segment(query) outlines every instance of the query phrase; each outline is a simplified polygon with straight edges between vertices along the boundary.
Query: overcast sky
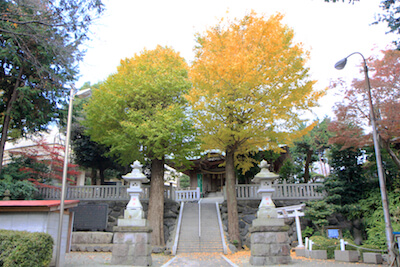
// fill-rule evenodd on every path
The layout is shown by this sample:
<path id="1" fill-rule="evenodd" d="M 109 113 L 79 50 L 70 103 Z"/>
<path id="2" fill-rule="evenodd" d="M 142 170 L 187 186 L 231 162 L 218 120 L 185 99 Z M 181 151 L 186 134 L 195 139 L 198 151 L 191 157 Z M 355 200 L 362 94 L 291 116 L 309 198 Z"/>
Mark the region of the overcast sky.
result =
<path id="1" fill-rule="evenodd" d="M 170 46 L 180 53 L 190 63 L 194 57 L 193 48 L 195 44 L 195 32 L 203 32 L 208 27 L 216 25 L 219 18 L 227 16 L 241 18 L 252 10 L 259 14 L 269 16 L 279 12 L 285 15 L 283 22 L 294 30 L 296 42 L 301 42 L 310 53 L 311 58 L 309 64 L 312 78 L 319 81 L 314 89 L 318 90 L 328 86 L 330 80 L 340 77 L 352 77 L 358 74 L 358 66 L 361 62 L 361 57 L 354 55 L 348 62 L 348 66 L 340 71 L 334 69 L 333 65 L 339 60 L 355 51 L 363 53 L 365 57 L 378 53 L 380 49 L 386 48 L 395 37 L 384 34 L 388 30 L 385 24 L 377 25 L 370 25 L 374 20 L 375 15 L 381 11 L 379 7 L 380 0 L 362 0 L 354 4 L 348 4 L 348 0 L 343 3 L 326 3 L 322 0 L 205 0 L 201 1 L 183 0 L 104 0 L 106 11 L 102 18 L 96 22 L 92 30 L 92 40 L 86 44 L 87 53 L 83 61 L 80 65 L 81 77 L 76 83 L 77 88 L 81 87 L 87 81 L 92 84 L 105 80 L 108 76 L 116 71 L 121 59 L 130 58 L 136 53 L 140 53 L 144 49 L 154 49 L 157 44 Z M 331 107 L 338 98 L 333 91 L 321 101 L 321 108 L 314 110 L 315 116 L 321 117 L 325 114 L 331 115 Z"/>

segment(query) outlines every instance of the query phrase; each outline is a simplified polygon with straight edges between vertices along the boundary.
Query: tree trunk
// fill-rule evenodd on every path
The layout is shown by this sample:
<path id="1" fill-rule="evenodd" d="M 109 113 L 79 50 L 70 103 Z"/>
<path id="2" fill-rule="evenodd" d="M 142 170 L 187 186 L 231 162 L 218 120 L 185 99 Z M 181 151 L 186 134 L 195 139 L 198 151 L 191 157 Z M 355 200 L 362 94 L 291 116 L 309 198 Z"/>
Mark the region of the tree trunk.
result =
<path id="1" fill-rule="evenodd" d="M 16 80 L 14 88 L 10 98 L 7 104 L 6 111 L 4 115 L 4 119 L 2 127 L 2 131 L 0 139 L 0 172 L 1 174 L 4 152 L 5 144 L 7 140 L 9 126 L 10 124 L 12 107 L 14 102 L 16 101 L 18 93 L 18 89 L 22 75 L 23 69 L 22 67 L 19 72 L 17 80 Z"/>
<path id="2" fill-rule="evenodd" d="M 379 142 L 381 147 L 386 150 L 397 167 L 400 171 L 400 160 L 395 153 L 391 148 L 390 145 L 390 141 L 388 141 L 384 140 L 379 134 L 378 138 L 380 142 Z"/>
<path id="3" fill-rule="evenodd" d="M 234 243 L 238 242 L 238 247 L 241 248 L 241 241 L 239 229 L 239 222 L 237 205 L 236 188 L 236 179 L 234 165 L 234 151 L 227 150 L 226 155 L 226 189 L 227 197 L 228 219 L 228 232 L 230 241 Z"/>
<path id="4" fill-rule="evenodd" d="M 104 170 L 105 169 L 101 168 L 99 169 L 100 183 L 102 185 L 106 184 L 105 183 Z"/>
<path id="5" fill-rule="evenodd" d="M 96 185 L 97 171 L 97 169 L 93 168 L 91 168 L 91 185 Z"/>
<path id="6" fill-rule="evenodd" d="M 307 150 L 306 161 L 305 160 L 304 173 L 304 182 L 307 183 L 310 179 L 310 172 L 309 167 L 312 157 L 313 150 L 309 150 L 311 149 Z"/>
<path id="7" fill-rule="evenodd" d="M 151 240 L 151 245 L 156 246 L 164 246 L 164 231 L 163 227 L 164 203 L 164 158 L 160 160 L 156 159 L 152 159 L 151 170 L 150 195 L 149 201 L 148 212 L 148 221 L 152 229 Z"/>

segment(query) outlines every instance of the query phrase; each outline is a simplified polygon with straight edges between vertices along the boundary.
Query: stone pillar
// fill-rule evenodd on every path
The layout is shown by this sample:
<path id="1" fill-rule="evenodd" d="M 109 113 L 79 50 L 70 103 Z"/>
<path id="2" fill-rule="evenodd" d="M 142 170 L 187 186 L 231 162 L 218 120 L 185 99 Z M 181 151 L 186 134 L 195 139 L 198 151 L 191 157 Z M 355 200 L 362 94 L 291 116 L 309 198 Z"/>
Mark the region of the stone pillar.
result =
<path id="1" fill-rule="evenodd" d="M 113 247 L 111 264 L 116 265 L 152 266 L 152 260 L 151 256 L 152 248 L 150 243 L 152 230 L 148 226 L 147 221 L 144 217 L 143 209 L 140 200 L 140 193 L 142 193 L 141 183 L 149 181 L 142 172 L 142 166 L 139 161 L 135 161 L 131 166 L 132 168 L 132 172 L 121 177 L 125 180 L 129 182 L 130 187 L 126 190 L 130 196 L 130 200 L 124 212 L 124 217 L 118 219 L 118 224 L 113 229 L 114 233 L 113 242 Z"/>
<path id="2" fill-rule="evenodd" d="M 275 190 L 272 186 L 274 180 L 279 177 L 279 175 L 272 173 L 268 170 L 268 164 L 264 159 L 260 164 L 261 171 L 256 175 L 252 181 L 255 183 L 260 183 L 260 187 L 257 193 L 261 194 L 262 198 L 257 215 L 257 219 L 253 220 L 252 227 L 250 228 L 251 236 L 251 251 L 250 264 L 259 266 L 281 264 L 287 264 L 291 262 L 289 241 L 288 234 L 289 227 L 284 223 L 284 219 L 279 219 L 277 213 L 275 205 L 272 200 L 272 195 Z"/>
<path id="3" fill-rule="evenodd" d="M 123 265 L 146 266 L 152 266 L 152 258 L 151 256 L 152 248 L 150 243 L 151 239 L 151 234 L 152 230 L 148 227 L 132 226 L 133 227 L 125 226 L 115 226 L 114 229 L 113 246 L 111 264 L 114 265 Z"/>

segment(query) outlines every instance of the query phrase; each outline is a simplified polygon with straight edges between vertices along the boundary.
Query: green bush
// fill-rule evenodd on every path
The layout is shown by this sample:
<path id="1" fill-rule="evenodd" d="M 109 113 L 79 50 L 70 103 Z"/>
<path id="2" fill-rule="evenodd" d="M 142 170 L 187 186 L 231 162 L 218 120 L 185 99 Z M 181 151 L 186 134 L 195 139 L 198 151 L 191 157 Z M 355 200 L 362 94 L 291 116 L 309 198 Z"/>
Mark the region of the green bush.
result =
<path id="1" fill-rule="evenodd" d="M 37 189 L 32 183 L 26 180 L 21 181 L 13 179 L 10 175 L 4 174 L 3 175 L 4 179 L 0 179 L 0 194 L 1 200 L 4 195 L 6 189 L 10 191 L 10 199 L 13 200 L 28 200 L 35 199 L 35 195 L 38 190 Z"/>
<path id="2" fill-rule="evenodd" d="M 330 259 L 334 258 L 334 251 L 340 249 L 340 241 L 337 239 L 332 239 L 322 236 L 313 236 L 309 238 L 314 242 L 312 249 L 315 250 L 327 250 L 327 255 L 328 259 Z"/>
<path id="3" fill-rule="evenodd" d="M 308 226 L 306 226 L 306 229 L 302 231 L 302 236 L 304 240 L 305 237 L 309 237 L 312 236 L 315 231 L 314 230 L 314 229 Z"/>
<path id="4" fill-rule="evenodd" d="M 32 233 L 24 231 L 18 231 L 0 230 L 0 266 L 9 267 L 32 267 L 30 266 L 44 267 L 49 266 L 52 257 L 53 241 L 52 237 L 49 234 L 36 232 Z"/>

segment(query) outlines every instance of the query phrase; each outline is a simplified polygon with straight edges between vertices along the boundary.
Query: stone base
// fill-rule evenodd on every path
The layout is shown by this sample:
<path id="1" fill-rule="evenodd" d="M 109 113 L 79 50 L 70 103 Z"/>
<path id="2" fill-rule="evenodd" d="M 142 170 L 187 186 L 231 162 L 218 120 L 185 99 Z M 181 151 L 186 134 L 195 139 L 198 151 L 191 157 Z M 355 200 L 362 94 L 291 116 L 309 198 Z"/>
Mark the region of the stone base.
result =
<path id="1" fill-rule="evenodd" d="M 382 264 L 383 260 L 382 255 L 379 253 L 363 253 L 363 262 L 365 263 Z"/>
<path id="2" fill-rule="evenodd" d="M 306 257 L 306 250 L 303 246 L 302 248 L 295 248 L 295 250 L 296 256 L 301 257 Z"/>
<path id="3" fill-rule="evenodd" d="M 143 226 L 141 227 L 147 226 L 146 223 L 146 221 L 148 220 L 144 219 L 143 212 L 142 210 L 128 210 L 128 209 L 124 211 L 124 217 L 118 219 L 118 226 Z"/>
<path id="4" fill-rule="evenodd" d="M 258 218 L 253 220 L 252 225 L 253 227 L 270 226 L 284 226 L 285 224 L 283 219 L 273 218 Z"/>
<path id="5" fill-rule="evenodd" d="M 254 226 L 250 228 L 251 236 L 251 251 L 250 264 L 260 266 L 266 265 L 285 264 L 291 263 L 289 240 L 287 230 L 288 232 L 288 226 L 256 226 L 252 225 Z"/>
<path id="6" fill-rule="evenodd" d="M 114 228 L 113 249 L 111 263 L 113 265 L 124 265 L 147 266 L 152 266 L 152 258 L 151 256 L 152 248 L 150 243 L 151 239 L 151 234 L 152 230 L 147 227 L 136 227 L 118 226 Z"/>
<path id="7" fill-rule="evenodd" d="M 310 251 L 309 252 L 309 258 L 316 259 L 321 259 L 326 260 L 327 258 L 327 251 L 325 250 L 312 250 Z"/>
<path id="8" fill-rule="evenodd" d="M 249 261 L 251 265 L 260 266 L 272 265 L 289 264 L 291 263 L 291 257 L 289 256 L 277 256 L 261 257 L 251 256 Z"/>
<path id="9" fill-rule="evenodd" d="M 339 250 L 335 250 L 334 255 L 335 255 L 335 259 L 336 261 L 351 262 L 358 262 L 359 260 L 359 255 L 358 251 L 353 250 L 343 251 Z"/>

